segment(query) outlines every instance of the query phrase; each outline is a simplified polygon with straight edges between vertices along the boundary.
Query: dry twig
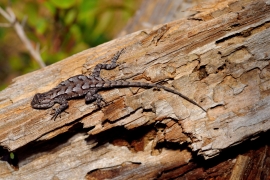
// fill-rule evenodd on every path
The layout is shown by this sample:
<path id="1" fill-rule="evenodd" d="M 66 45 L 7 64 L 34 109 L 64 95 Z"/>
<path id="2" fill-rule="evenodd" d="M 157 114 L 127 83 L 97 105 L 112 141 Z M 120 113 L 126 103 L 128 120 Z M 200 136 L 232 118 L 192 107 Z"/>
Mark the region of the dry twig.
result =
<path id="1" fill-rule="evenodd" d="M 7 7 L 5 12 L 0 6 L 0 14 L 10 23 L 1 23 L 0 26 L 3 27 L 9 27 L 13 26 L 20 39 L 21 39 L 24 44 L 34 59 L 39 65 L 40 67 L 44 67 L 46 66 L 41 57 L 39 52 L 38 48 L 35 49 L 32 45 L 30 41 L 27 37 L 23 29 L 23 25 L 19 23 L 16 19 L 16 17 L 14 13 L 11 8 Z"/>

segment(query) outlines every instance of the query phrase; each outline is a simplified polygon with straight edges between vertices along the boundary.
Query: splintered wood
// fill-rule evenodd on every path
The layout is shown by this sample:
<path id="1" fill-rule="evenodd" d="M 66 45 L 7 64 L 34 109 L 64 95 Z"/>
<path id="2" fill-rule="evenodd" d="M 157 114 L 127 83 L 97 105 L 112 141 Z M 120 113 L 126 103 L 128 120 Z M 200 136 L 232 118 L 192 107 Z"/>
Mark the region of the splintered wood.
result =
<path id="1" fill-rule="evenodd" d="M 249 1 L 227 0 L 205 4 L 190 9 L 198 12 L 186 19 L 178 20 L 165 24 L 159 25 L 154 28 L 136 32 L 87 50 L 47 67 L 15 79 L 12 85 L 0 92 L 0 145 L 10 151 L 16 151 L 19 159 L 19 170 L 15 171 L 6 163 L 0 162 L 0 179 L 35 179 L 41 177 L 40 179 L 103 179 L 107 178 L 122 179 L 151 179 L 180 177 L 192 177 L 191 169 L 197 167 L 196 162 L 188 162 L 199 155 L 207 159 L 219 156 L 224 150 L 253 138 L 270 129 L 270 2 L 265 0 Z M 31 108 L 30 103 L 35 93 L 48 91 L 64 79 L 81 73 L 89 75 L 97 63 L 108 62 L 113 55 L 124 47 L 126 51 L 118 60 L 119 65 L 115 70 L 101 72 L 101 76 L 108 79 L 120 79 L 156 83 L 173 88 L 200 104 L 206 112 L 178 96 L 160 89 L 122 88 L 100 92 L 108 104 L 100 110 L 95 104 L 85 104 L 84 99 L 76 99 L 69 101 L 68 113 L 62 113 L 62 117 L 52 121 L 50 114 L 52 110 L 35 110 Z M 236 159 L 218 164 L 233 171 L 231 175 L 227 173 L 225 178 L 243 177 L 249 158 L 245 156 L 240 156 Z M 202 178 L 203 169 L 198 168 L 196 177 Z M 246 164 L 241 170 L 241 164 Z M 208 172 L 215 170 L 210 168 Z"/>

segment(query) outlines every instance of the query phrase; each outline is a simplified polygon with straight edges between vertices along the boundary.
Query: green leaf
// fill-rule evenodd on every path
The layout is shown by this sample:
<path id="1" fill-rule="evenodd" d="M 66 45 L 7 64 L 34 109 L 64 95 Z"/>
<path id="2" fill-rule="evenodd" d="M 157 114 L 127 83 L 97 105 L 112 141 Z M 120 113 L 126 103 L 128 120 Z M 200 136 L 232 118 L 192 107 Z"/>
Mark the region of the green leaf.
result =
<path id="1" fill-rule="evenodd" d="M 66 16 L 65 17 L 65 24 L 71 24 L 76 17 L 77 12 L 76 11 L 75 9 L 72 9 L 68 11 Z"/>
<path id="2" fill-rule="evenodd" d="M 64 9 L 70 8 L 71 7 L 75 5 L 76 4 L 76 0 L 50 0 L 50 2 L 54 4 L 57 8 Z"/>
<path id="3" fill-rule="evenodd" d="M 83 0 L 79 6 L 80 12 L 81 13 L 86 13 L 92 10 L 92 9 L 96 9 L 98 4 L 98 0 Z"/>
<path id="4" fill-rule="evenodd" d="M 41 19 L 40 17 L 39 21 L 37 21 L 36 25 L 36 29 L 39 34 L 43 34 L 46 30 L 48 25 L 47 21 L 45 19 Z"/>
<path id="5" fill-rule="evenodd" d="M 10 159 L 14 159 L 15 157 L 14 153 L 11 152 L 10 155 Z"/>

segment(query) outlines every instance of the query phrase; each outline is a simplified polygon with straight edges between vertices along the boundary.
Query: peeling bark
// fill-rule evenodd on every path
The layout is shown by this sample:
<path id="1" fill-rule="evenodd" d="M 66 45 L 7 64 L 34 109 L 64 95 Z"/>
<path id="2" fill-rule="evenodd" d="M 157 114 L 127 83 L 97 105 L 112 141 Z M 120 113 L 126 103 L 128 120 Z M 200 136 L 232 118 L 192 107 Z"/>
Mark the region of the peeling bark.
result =
<path id="1" fill-rule="evenodd" d="M 222 153 L 236 145 L 260 136 L 264 132 L 268 131 L 270 126 L 270 64 L 270 42 L 270 2 L 265 0 L 249 1 L 226 0 L 192 8 L 196 13 L 188 18 L 163 24 L 151 29 L 136 32 L 82 52 L 50 66 L 15 79 L 12 85 L 0 93 L 0 142 L 1 146 L 15 152 L 18 159 L 18 171 L 13 170 L 6 162 L 0 162 L 0 178 L 7 179 L 54 179 L 110 179 L 142 179 L 197 178 L 222 177 L 226 179 L 232 179 L 244 177 L 268 177 L 267 173 L 251 172 L 249 163 L 254 161 L 254 153 L 237 156 L 206 168 L 200 165 L 206 162 L 211 163 L 211 159 L 222 157 Z M 86 105 L 83 98 L 69 101 L 68 113 L 63 113 L 62 117 L 52 121 L 50 114 L 51 110 L 35 110 L 31 108 L 30 101 L 35 93 L 48 91 L 66 78 L 82 73 L 89 74 L 96 64 L 109 61 L 113 54 L 125 46 L 127 51 L 118 59 L 119 67 L 110 71 L 102 71 L 101 76 L 110 79 L 122 79 L 158 83 L 174 88 L 197 102 L 206 109 L 207 114 L 199 108 L 175 95 L 162 90 L 135 88 L 123 88 L 100 92 L 109 105 L 99 110 L 94 103 Z M 268 148 L 265 147 L 259 162 L 260 167 L 268 167 Z M 198 159 L 198 155 L 210 160 L 206 161 Z"/>

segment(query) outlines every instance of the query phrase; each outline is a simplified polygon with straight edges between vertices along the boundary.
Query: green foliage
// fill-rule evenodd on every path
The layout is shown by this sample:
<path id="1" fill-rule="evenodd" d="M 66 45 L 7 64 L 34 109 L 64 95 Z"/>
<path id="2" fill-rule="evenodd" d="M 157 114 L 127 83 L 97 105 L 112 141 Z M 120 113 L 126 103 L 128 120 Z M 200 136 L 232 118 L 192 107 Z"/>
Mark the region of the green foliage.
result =
<path id="1" fill-rule="evenodd" d="M 141 1 L 125 0 L 49 0 L 43 1 L 25 0 L 27 1 L 11 0 L 10 6 L 16 15 L 19 22 L 26 18 L 24 29 L 27 36 L 31 41 L 33 45 L 40 44 L 40 52 L 44 62 L 48 65 L 63 59 L 88 48 L 93 47 L 110 40 L 122 29 L 130 17 L 134 14 Z M 7 85 L 15 76 L 20 75 L 38 69 L 38 65 L 33 59 L 23 44 L 20 40 L 12 27 L 8 28 L 0 27 L 0 39 L 2 43 L 0 45 L 0 89 Z M 0 14 L 0 23 L 7 22 Z M 0 1 L 0 5 L 3 9 L 8 6 Z"/>
<path id="2" fill-rule="evenodd" d="M 50 2 L 56 7 L 61 9 L 65 9 L 70 8 L 76 4 L 76 0 L 52 0 L 48 1 Z"/>
<path id="3" fill-rule="evenodd" d="M 10 159 L 14 159 L 15 157 L 14 153 L 12 151 L 10 154 Z"/>

